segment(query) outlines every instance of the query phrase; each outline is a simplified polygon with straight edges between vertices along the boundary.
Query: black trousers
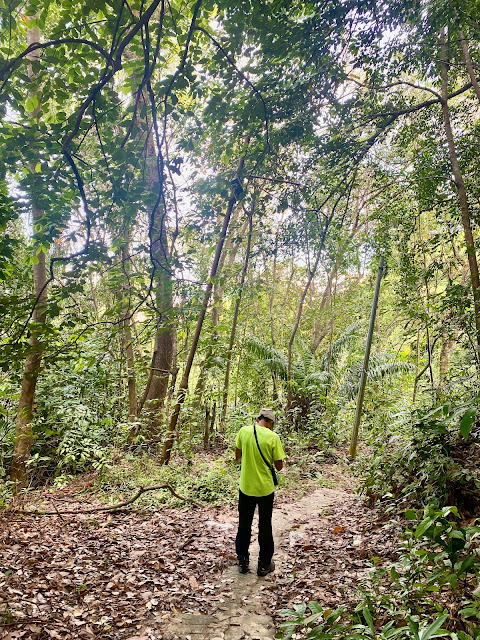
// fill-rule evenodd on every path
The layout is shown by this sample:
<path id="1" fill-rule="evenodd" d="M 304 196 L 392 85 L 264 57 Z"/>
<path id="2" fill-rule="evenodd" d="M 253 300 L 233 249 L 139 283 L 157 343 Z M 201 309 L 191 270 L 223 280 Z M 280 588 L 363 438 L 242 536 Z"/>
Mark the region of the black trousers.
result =
<path id="1" fill-rule="evenodd" d="M 274 497 L 274 493 L 262 497 L 249 496 L 239 491 L 239 500 L 238 504 L 239 518 L 238 530 L 236 538 L 236 552 L 238 557 L 248 557 L 251 534 L 252 523 L 256 505 L 258 505 L 259 521 L 259 525 L 258 540 L 260 549 L 259 556 L 259 563 L 263 565 L 267 565 L 271 562 L 274 551 L 274 545 L 272 527 L 272 516 Z"/>

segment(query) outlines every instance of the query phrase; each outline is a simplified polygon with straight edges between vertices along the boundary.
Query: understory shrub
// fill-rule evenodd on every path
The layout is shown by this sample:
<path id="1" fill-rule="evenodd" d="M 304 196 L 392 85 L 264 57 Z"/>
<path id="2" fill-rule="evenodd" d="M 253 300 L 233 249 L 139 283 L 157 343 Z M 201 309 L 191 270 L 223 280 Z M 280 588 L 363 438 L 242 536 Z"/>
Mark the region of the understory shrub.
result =
<path id="1" fill-rule="evenodd" d="M 415 411 L 410 417 L 410 423 L 404 423 L 398 433 L 390 434 L 387 440 L 380 440 L 374 444 L 375 451 L 372 459 L 367 462 L 363 472 L 363 479 L 360 489 L 373 502 L 380 500 L 391 510 L 398 510 L 407 506 L 420 507 L 427 504 L 440 508 L 449 504 L 457 505 L 464 513 L 473 513 L 480 503 L 480 476 L 478 472 L 478 464 L 480 457 L 480 430 L 476 424 L 476 406 L 452 408 L 447 404 L 430 411 Z"/>

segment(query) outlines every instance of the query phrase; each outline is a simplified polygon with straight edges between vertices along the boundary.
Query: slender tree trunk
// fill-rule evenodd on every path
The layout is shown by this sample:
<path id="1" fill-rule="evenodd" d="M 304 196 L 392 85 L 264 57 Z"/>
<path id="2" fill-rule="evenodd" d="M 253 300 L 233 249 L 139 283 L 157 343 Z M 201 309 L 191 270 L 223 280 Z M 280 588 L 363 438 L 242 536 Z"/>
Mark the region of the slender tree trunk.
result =
<path id="1" fill-rule="evenodd" d="M 175 391 L 176 382 L 178 373 L 177 356 L 177 345 L 176 334 L 174 337 L 174 355 L 172 365 L 172 374 L 171 378 L 167 397 L 167 401 L 166 416 L 168 421 L 170 420 L 171 406 Z"/>
<path id="2" fill-rule="evenodd" d="M 121 249 L 122 268 L 125 278 L 125 284 L 120 295 L 121 311 L 123 318 L 123 349 L 126 355 L 128 395 L 129 403 L 129 423 L 135 423 L 138 417 L 137 414 L 138 408 L 135 369 L 135 358 L 133 348 L 133 339 L 131 327 L 130 308 L 130 287 L 128 262 L 130 258 L 129 251 L 129 239 L 127 238 Z M 129 442 L 136 436 L 136 431 L 134 428 L 129 435 Z"/>
<path id="3" fill-rule="evenodd" d="M 414 386 L 413 391 L 412 404 L 415 405 L 417 393 L 419 377 L 420 351 L 420 329 L 417 329 L 416 350 L 416 362 L 415 375 Z"/>
<path id="4" fill-rule="evenodd" d="M 475 73 L 474 67 L 471 59 L 468 47 L 463 31 L 459 29 L 458 35 L 466 65 L 467 71 L 478 99 L 480 102 L 480 86 L 476 78 Z"/>
<path id="5" fill-rule="evenodd" d="M 207 451 L 209 450 L 210 434 L 210 408 L 207 402 L 205 405 L 205 415 L 204 438 L 204 450 Z"/>
<path id="6" fill-rule="evenodd" d="M 136 388 L 135 365 L 135 361 L 132 340 L 132 335 L 130 321 L 127 317 L 124 321 L 124 347 L 127 359 L 127 378 L 128 386 L 129 408 L 129 422 L 137 422 L 137 395 Z"/>
<path id="7" fill-rule="evenodd" d="M 47 295 L 46 286 L 47 279 L 46 270 L 46 254 L 42 251 L 37 255 L 38 263 L 33 265 L 34 296 L 37 302 L 33 313 L 29 339 L 30 351 L 26 358 L 22 381 L 16 420 L 16 431 L 11 473 L 11 478 L 14 484 L 13 489 L 15 494 L 27 485 L 27 473 L 26 464 L 30 456 L 32 441 L 32 425 L 34 401 L 37 381 L 44 351 L 44 345 L 42 339 L 42 329 L 46 322 Z M 44 212 L 38 208 L 36 200 L 37 196 L 36 192 L 35 177 L 33 177 L 30 194 L 33 226 L 40 224 Z M 27 30 L 27 46 L 40 41 L 40 33 L 37 27 Z M 40 48 L 27 55 L 28 59 L 32 62 L 40 58 Z M 27 73 L 31 79 L 34 76 L 31 65 Z M 35 176 L 35 165 L 30 165 L 30 172 Z M 30 115 L 35 116 L 35 112 Z"/>
<path id="8" fill-rule="evenodd" d="M 480 279 L 471 222 L 471 219 L 465 184 L 458 160 L 453 133 L 450 120 L 450 114 L 448 104 L 448 48 L 445 39 L 445 29 L 442 29 L 440 38 L 441 44 L 442 109 L 444 125 L 447 141 L 450 161 L 455 180 L 460 205 L 462 222 L 469 265 L 474 305 L 474 316 L 476 332 L 477 366 L 480 366 Z"/>
<path id="9" fill-rule="evenodd" d="M 225 431 L 226 417 L 228 401 L 228 395 L 230 374 L 231 362 L 240 307 L 243 290 L 248 270 L 250 255 L 252 234 L 253 230 L 253 215 L 255 207 L 255 198 L 252 204 L 252 209 L 250 213 L 248 221 L 249 225 L 246 252 L 239 286 L 238 290 L 230 335 L 229 345 L 227 353 L 227 358 L 224 383 L 220 428 L 223 433 Z"/>
<path id="10" fill-rule="evenodd" d="M 142 344 L 140 340 L 140 337 L 137 325 L 134 318 L 132 317 L 131 321 L 131 325 L 133 328 L 135 335 L 138 352 L 141 360 L 143 361 L 144 357 L 144 353 Z"/>
<path id="11" fill-rule="evenodd" d="M 330 293 L 329 297 L 330 307 L 330 317 L 329 338 L 329 342 L 327 364 L 327 373 L 330 374 L 332 361 L 332 353 L 334 332 L 335 322 L 335 301 L 337 286 L 337 275 L 335 272 L 335 285 L 332 293 L 331 285 L 332 283 L 330 280 Z"/>
<path id="12" fill-rule="evenodd" d="M 184 371 L 179 387 L 177 400 L 168 426 L 167 433 L 162 452 L 160 464 L 168 464 L 170 458 L 173 445 L 173 439 L 181 409 L 187 393 L 190 374 L 211 295 L 219 264 L 233 209 L 237 199 L 236 189 L 233 185 L 228 203 L 220 235 L 217 242 L 215 254 L 203 300 L 202 308 L 201 308 Z M 241 184 L 243 169 L 246 155 L 242 155 L 238 167 L 236 177 L 236 181 Z"/>
<path id="13" fill-rule="evenodd" d="M 314 354 L 329 331 L 329 329 L 321 318 L 317 317 L 314 323 L 312 334 L 311 349 Z M 336 267 L 331 273 L 327 275 L 328 281 L 323 293 L 321 302 L 318 311 L 319 315 L 330 301 L 331 297 L 331 280 L 336 277 Z"/>
<path id="14" fill-rule="evenodd" d="M 194 401 L 194 405 L 197 409 L 202 405 L 208 374 L 208 364 L 214 353 L 218 340 L 218 330 L 223 304 L 223 298 L 225 287 L 224 283 L 215 282 L 213 289 L 213 303 L 211 311 L 212 333 L 212 338 L 208 346 L 206 354 L 201 365 L 198 379 L 195 388 Z M 239 249 L 240 243 L 233 243 L 231 238 L 227 238 L 224 250 L 221 256 L 218 268 L 218 273 L 223 273 L 227 254 L 229 254 L 228 265 L 229 268 L 233 265 Z M 242 238 L 245 233 L 247 228 L 244 224 L 241 233 Z M 232 214 L 232 225 L 234 222 L 234 214 Z M 246 224 L 248 225 L 248 219 Z"/>
<path id="15" fill-rule="evenodd" d="M 424 280 L 425 284 L 426 298 L 427 307 L 425 317 L 426 336 L 428 356 L 428 365 L 432 390 L 434 387 L 434 379 L 432 363 L 432 349 L 430 335 L 430 326 L 429 322 L 430 314 L 430 299 L 431 299 L 427 273 L 428 272 L 425 252 L 423 251 Z M 418 232 L 420 245 L 422 242 L 421 216 L 418 216 Z"/>
<path id="16" fill-rule="evenodd" d="M 293 345 L 300 322 L 305 299 L 312 281 L 316 273 L 323 250 L 329 225 L 331 219 L 327 219 L 325 225 L 316 259 L 313 267 L 310 273 L 300 299 L 297 311 L 295 323 L 291 333 L 288 345 L 287 364 L 287 409 L 292 410 L 292 382 L 291 378 L 292 372 L 292 353 Z"/>

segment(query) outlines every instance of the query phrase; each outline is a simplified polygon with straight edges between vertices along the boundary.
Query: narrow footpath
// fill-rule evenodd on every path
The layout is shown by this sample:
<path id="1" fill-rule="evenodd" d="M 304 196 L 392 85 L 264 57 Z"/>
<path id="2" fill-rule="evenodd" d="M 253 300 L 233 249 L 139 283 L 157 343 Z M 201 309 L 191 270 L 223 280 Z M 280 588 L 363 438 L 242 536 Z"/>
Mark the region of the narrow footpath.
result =
<path id="1" fill-rule="evenodd" d="M 260 579 L 256 574 L 258 547 L 256 540 L 255 518 L 254 522 L 253 537 L 254 541 L 251 546 L 250 571 L 247 575 L 239 575 L 237 566 L 228 566 L 219 577 L 219 583 L 229 585 L 228 591 L 224 591 L 213 611 L 206 615 L 180 613 L 172 614 L 171 618 L 152 619 L 138 632 L 130 640 L 258 640 L 273 639 L 276 630 L 273 619 L 267 610 L 270 593 L 275 587 L 275 574 Z M 274 508 L 273 527 L 276 548 L 275 559 L 277 575 L 281 571 L 282 563 L 289 560 L 288 555 L 280 550 L 281 544 L 289 535 L 299 536 L 312 517 L 317 515 L 326 508 L 351 497 L 347 493 L 336 490 L 321 488 L 293 503 L 280 505 Z M 234 517 L 230 516 L 217 523 L 219 527 L 235 527 Z"/>

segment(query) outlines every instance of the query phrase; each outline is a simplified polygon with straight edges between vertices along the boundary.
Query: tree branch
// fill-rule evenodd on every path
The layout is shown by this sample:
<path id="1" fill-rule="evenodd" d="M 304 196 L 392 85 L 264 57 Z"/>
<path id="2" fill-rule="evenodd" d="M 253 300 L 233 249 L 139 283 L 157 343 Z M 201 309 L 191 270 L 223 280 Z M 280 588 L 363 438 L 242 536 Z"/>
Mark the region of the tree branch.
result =
<path id="1" fill-rule="evenodd" d="M 177 493 L 169 483 L 163 484 L 144 487 L 139 486 L 137 493 L 129 499 L 111 506 L 99 507 L 77 511 L 76 510 L 48 511 L 43 512 L 26 510 L 19 510 L 14 512 L 22 515 L 26 515 L 38 517 L 45 516 L 66 514 L 73 515 L 85 514 L 104 511 L 108 512 L 118 510 L 133 503 L 143 494 L 150 491 L 157 491 L 163 489 L 168 489 L 172 495 L 179 499 L 193 504 L 198 507 L 202 507 L 206 506 L 192 498 L 188 498 Z"/>
<path id="2" fill-rule="evenodd" d="M 100 46 L 93 42 L 85 39 L 75 38 L 61 38 L 59 39 L 50 41 L 43 43 L 33 43 L 20 54 L 5 65 L 0 71 L 0 79 L 3 79 L 8 72 L 15 67 L 17 63 L 34 51 L 38 49 L 45 49 L 52 46 L 57 46 L 63 44 L 83 44 L 91 47 L 104 57 L 109 65 L 114 66 L 114 60 L 108 52 Z M 7 78 L 2 85 L 1 90 L 4 88 Z"/>

